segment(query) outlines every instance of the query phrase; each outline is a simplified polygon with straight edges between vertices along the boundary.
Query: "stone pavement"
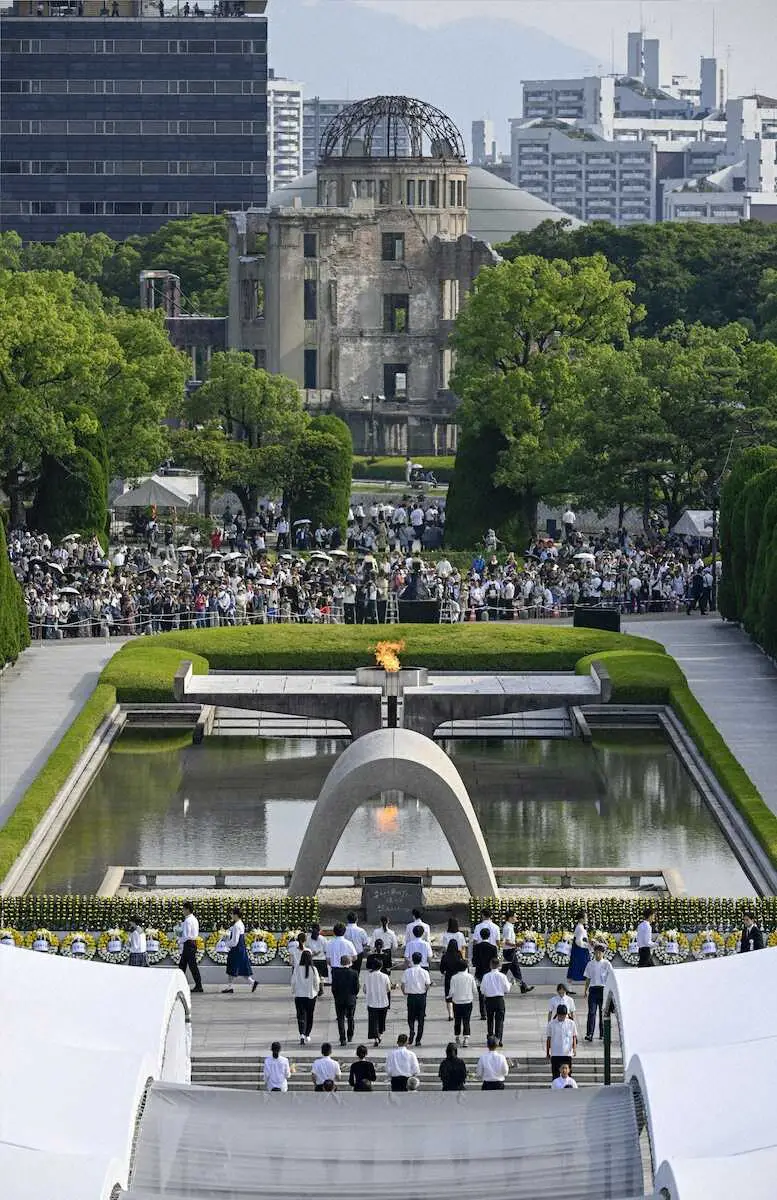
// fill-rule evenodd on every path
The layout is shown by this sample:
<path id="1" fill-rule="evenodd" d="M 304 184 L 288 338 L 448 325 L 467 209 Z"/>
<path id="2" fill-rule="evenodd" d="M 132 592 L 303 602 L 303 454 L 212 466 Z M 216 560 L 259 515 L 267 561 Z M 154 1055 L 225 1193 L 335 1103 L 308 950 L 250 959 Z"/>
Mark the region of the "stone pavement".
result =
<path id="1" fill-rule="evenodd" d="M 0 828 L 4 824 L 94 689 L 101 670 L 122 644 L 123 640 L 65 639 L 32 645 L 17 661 L 0 675 Z"/>
<path id="2" fill-rule="evenodd" d="M 629 633 L 654 639 L 662 643 L 678 662 L 685 673 L 692 691 L 760 792 L 767 805 L 777 815 L 777 669 L 740 628 L 713 616 L 702 617 L 696 613 L 676 618 L 625 620 L 623 628 Z"/>

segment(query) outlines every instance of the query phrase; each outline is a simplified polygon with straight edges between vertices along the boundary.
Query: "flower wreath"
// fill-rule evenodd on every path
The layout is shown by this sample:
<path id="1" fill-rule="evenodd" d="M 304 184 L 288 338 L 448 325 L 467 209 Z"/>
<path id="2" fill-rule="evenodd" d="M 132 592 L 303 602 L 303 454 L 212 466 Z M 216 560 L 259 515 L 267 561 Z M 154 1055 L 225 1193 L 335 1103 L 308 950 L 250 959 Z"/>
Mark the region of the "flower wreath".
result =
<path id="1" fill-rule="evenodd" d="M 208 956 L 214 963 L 222 966 L 226 964 L 229 947 L 226 940 L 228 931 L 222 927 L 210 934 L 205 941 L 205 949 Z"/>
<path id="2" fill-rule="evenodd" d="M 691 942 L 691 951 L 696 959 L 702 959 L 717 956 L 724 952 L 724 940 L 720 933 L 714 930 L 707 929 L 701 931 L 695 935 Z"/>
<path id="3" fill-rule="evenodd" d="M 163 931 L 155 927 L 149 927 L 145 930 L 147 942 L 147 960 L 149 965 L 155 965 L 163 960 L 167 957 L 169 950 L 168 940 Z"/>
<path id="4" fill-rule="evenodd" d="M 94 958 L 97 948 L 96 939 L 90 934 L 81 930 L 65 934 L 60 945 L 60 955 L 86 961 Z"/>
<path id="5" fill-rule="evenodd" d="M 27 934 L 24 940 L 24 944 L 29 948 L 42 952 L 52 953 L 56 954 L 59 946 L 59 938 L 53 933 L 45 928 L 40 928 Z"/>
<path id="6" fill-rule="evenodd" d="M 618 942 L 618 950 L 623 961 L 629 965 L 637 966 L 639 961 L 636 929 L 630 929 L 621 936 Z"/>
<path id="7" fill-rule="evenodd" d="M 658 936 L 655 951 L 655 958 L 664 965 L 675 965 L 687 959 L 690 951 L 689 941 L 686 935 L 677 929 L 667 929 Z"/>
<path id="8" fill-rule="evenodd" d="M 725 951 L 727 955 L 732 955 L 740 952 L 741 940 L 741 935 L 737 932 L 732 932 L 725 937 Z"/>
<path id="9" fill-rule="evenodd" d="M 766 943 L 768 947 L 772 947 L 777 946 L 777 930 L 768 935 Z"/>
<path id="10" fill-rule="evenodd" d="M 257 927 L 246 932 L 246 944 L 249 960 L 253 966 L 265 965 L 274 959 L 277 949 L 277 940 L 271 932 Z"/>
<path id="11" fill-rule="evenodd" d="M 20 948 L 24 946 L 25 942 L 24 935 L 15 929 L 10 927 L 0 928 L 0 946 L 9 945 L 13 945 Z"/>
<path id="12" fill-rule="evenodd" d="M 598 929 L 589 934 L 589 944 L 592 958 L 594 948 L 598 945 L 602 946 L 604 951 L 604 956 L 607 961 L 612 961 L 618 947 L 618 943 L 614 935 L 604 930 Z"/>
<path id="13" fill-rule="evenodd" d="M 552 932 L 547 941 L 547 956 L 554 965 L 564 967 L 568 966 L 570 960 L 573 935 L 572 931 L 566 929 Z"/>
<path id="14" fill-rule="evenodd" d="M 291 959 L 288 947 L 290 942 L 295 941 L 302 930 L 297 929 L 287 931 L 282 934 L 278 942 L 278 954 L 281 960 L 285 963 L 290 963 Z"/>
<path id="15" fill-rule="evenodd" d="M 179 941 L 179 935 L 177 931 L 174 931 L 169 934 L 165 938 L 170 958 L 175 965 L 179 964 L 181 956 L 181 945 Z M 198 936 L 196 940 L 196 949 L 195 958 L 197 963 L 201 962 L 205 952 L 205 942 L 202 936 Z"/>
<path id="16" fill-rule="evenodd" d="M 98 940 L 97 947 L 98 956 L 105 962 L 116 963 L 125 963 L 129 957 L 129 939 L 126 931 L 118 928 L 112 928 L 101 934 Z"/>
<path id="17" fill-rule="evenodd" d="M 545 940 L 538 931 L 531 929 L 526 929 L 518 932 L 516 938 L 516 946 L 515 957 L 521 966 L 533 966 L 541 961 L 545 953 Z"/>

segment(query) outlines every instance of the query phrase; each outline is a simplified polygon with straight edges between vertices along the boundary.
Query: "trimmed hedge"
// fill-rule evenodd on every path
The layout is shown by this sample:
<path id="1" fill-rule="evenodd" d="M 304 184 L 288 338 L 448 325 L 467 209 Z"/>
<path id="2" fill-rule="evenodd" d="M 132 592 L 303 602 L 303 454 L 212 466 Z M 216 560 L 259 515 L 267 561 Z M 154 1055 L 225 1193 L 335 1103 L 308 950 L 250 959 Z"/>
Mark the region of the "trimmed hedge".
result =
<path id="1" fill-rule="evenodd" d="M 777 463 L 777 446 L 760 446 L 746 449 L 738 456 L 721 491 L 720 504 L 719 537 L 723 572 L 718 595 L 719 611 L 726 620 L 740 621 L 744 618 L 746 604 L 746 582 L 748 567 L 745 535 L 746 513 L 746 499 L 745 488 L 749 481 Z"/>
<path id="2" fill-rule="evenodd" d="M 13 572 L 8 555 L 4 523 L 0 521 L 0 668 L 7 662 L 14 662 L 22 651 L 30 644 L 30 638 L 26 608 L 21 588 Z"/>
<path id="3" fill-rule="evenodd" d="M 404 457 L 385 456 L 377 458 L 374 462 L 370 462 L 368 456 L 360 456 L 353 457 L 353 479 L 365 480 L 405 482 L 406 461 Z M 449 483 L 453 476 L 455 456 L 414 456 L 411 462 L 421 465 L 425 471 L 433 471 L 439 483 Z M 407 485 L 411 489 L 416 489 L 420 484 L 414 483 Z"/>
<path id="4" fill-rule="evenodd" d="M 601 661 L 610 674 L 613 684 L 613 700 L 622 703 L 670 704 L 720 783 L 747 821 L 760 844 L 773 862 L 777 863 L 777 816 L 769 809 L 755 786 L 689 688 L 684 673 L 671 656 L 642 652 L 616 651 L 582 658 L 577 665 L 577 673 L 586 673 L 592 661 Z"/>
<path id="5" fill-rule="evenodd" d="M 581 655 L 598 654 L 616 649 L 650 648 L 658 655 L 663 648 L 642 638 L 595 630 L 527 625 L 465 624 L 453 625 L 333 626 L 261 625 L 181 631 L 151 636 L 125 644 L 105 667 L 100 680 L 114 686 L 120 702 L 170 701 L 174 674 L 181 662 L 191 658 L 198 674 L 213 670 L 352 670 L 374 662 L 374 647 L 380 639 L 402 640 L 407 644 L 401 658 L 409 666 L 422 664 L 433 670 L 573 671 Z"/>
<path id="6" fill-rule="evenodd" d="M 11 816 L 0 831 L 0 881 L 4 877 L 26 844 L 57 794 L 62 787 L 103 720 L 116 704 L 116 690 L 108 683 L 100 682 L 55 749 L 38 775 L 28 788 Z"/>

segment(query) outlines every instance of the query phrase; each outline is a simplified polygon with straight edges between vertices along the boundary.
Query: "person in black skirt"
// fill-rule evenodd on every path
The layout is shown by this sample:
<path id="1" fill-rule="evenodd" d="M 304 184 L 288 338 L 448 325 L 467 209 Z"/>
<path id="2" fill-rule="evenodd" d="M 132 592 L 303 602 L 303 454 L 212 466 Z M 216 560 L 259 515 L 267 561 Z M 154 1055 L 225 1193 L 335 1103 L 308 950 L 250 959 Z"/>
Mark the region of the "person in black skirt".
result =
<path id="1" fill-rule="evenodd" d="M 229 994 L 234 992 L 233 984 L 236 978 L 242 978 L 252 985 L 252 994 L 258 986 L 258 981 L 254 979 L 252 966 L 249 959 L 245 939 L 245 928 L 239 908 L 235 907 L 232 912 L 233 923 L 226 938 L 229 948 L 227 956 L 226 969 L 228 986 L 222 990 L 222 994 Z"/>
<path id="2" fill-rule="evenodd" d="M 447 1012 L 449 1021 L 453 1021 L 453 1003 L 448 998 L 450 990 L 450 982 L 453 975 L 466 968 L 466 964 L 459 944 L 454 940 L 450 940 L 447 944 L 441 958 L 439 967 L 444 979 L 444 994 Z"/>
<path id="3" fill-rule="evenodd" d="M 133 916 L 129 923 L 129 967 L 148 967 L 147 946 L 146 934 L 137 916 Z"/>

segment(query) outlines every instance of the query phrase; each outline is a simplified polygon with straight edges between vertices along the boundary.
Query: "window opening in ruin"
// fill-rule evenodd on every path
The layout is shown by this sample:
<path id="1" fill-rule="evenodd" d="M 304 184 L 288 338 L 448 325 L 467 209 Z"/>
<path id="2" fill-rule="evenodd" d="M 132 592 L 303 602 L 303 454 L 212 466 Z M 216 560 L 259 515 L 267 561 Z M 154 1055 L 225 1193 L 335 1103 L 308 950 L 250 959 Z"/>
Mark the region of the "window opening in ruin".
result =
<path id="1" fill-rule="evenodd" d="M 314 233 L 303 233 L 303 254 L 306 259 L 313 259 L 317 257 L 317 235 Z"/>
<path id="2" fill-rule="evenodd" d="M 389 262 L 402 262 L 405 258 L 405 238 L 403 233 L 382 233 L 382 260 Z"/>
<path id="3" fill-rule="evenodd" d="M 317 380 L 317 350 L 306 348 L 304 351 L 304 389 L 316 389 L 318 385 Z"/>
<path id="4" fill-rule="evenodd" d="M 407 333 L 409 326 L 409 296 L 405 294 L 388 294 L 383 297 L 383 328 L 384 332 L 396 334 Z"/>
<path id="5" fill-rule="evenodd" d="M 407 392 L 408 368 L 407 364 L 385 363 L 384 368 L 384 386 L 383 391 L 386 398 L 398 401 L 403 401 L 407 399 Z"/>
<path id="6" fill-rule="evenodd" d="M 305 321 L 312 321 L 317 319 L 317 281 L 313 279 L 304 279 L 304 297 L 303 301 L 304 317 Z"/>

